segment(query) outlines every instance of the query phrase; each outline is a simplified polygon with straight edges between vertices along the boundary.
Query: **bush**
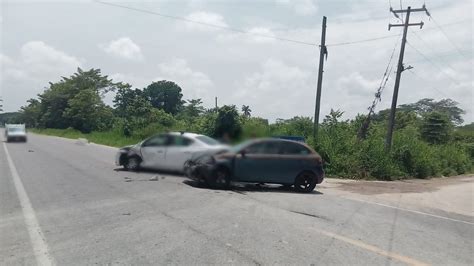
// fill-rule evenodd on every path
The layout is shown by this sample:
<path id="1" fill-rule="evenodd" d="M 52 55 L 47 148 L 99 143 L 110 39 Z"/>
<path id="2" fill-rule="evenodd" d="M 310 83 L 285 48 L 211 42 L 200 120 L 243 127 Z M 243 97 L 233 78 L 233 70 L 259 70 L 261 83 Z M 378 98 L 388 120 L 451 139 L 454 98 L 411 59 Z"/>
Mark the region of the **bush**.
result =
<path id="1" fill-rule="evenodd" d="M 394 161 L 398 164 L 399 168 L 409 176 L 413 176 L 419 178 L 424 178 L 437 175 L 439 172 L 439 166 L 436 160 L 436 154 L 433 148 L 428 144 L 422 141 L 417 130 L 413 127 L 408 127 L 408 128 L 401 130 L 394 135 L 394 140 L 392 148 L 392 154 Z"/>
<path id="2" fill-rule="evenodd" d="M 466 150 L 462 145 L 456 144 L 454 145 L 446 145 L 435 147 L 437 160 L 440 166 L 441 172 L 444 176 L 449 176 L 455 174 L 463 174 L 471 170 L 472 170 L 472 160 Z"/>
<path id="3" fill-rule="evenodd" d="M 268 120 L 267 120 L 260 118 L 253 117 L 251 118 L 243 118 L 242 121 L 242 138 L 245 139 L 259 137 L 266 137 L 270 135 L 270 132 L 268 124 Z"/>
<path id="4" fill-rule="evenodd" d="M 391 154 L 386 152 L 384 139 L 378 136 L 371 136 L 365 143 L 361 143 L 360 145 L 362 149 L 359 151 L 358 156 L 360 159 L 360 168 L 361 166 L 360 174 L 368 175 L 365 177 L 371 177 L 382 180 L 393 180 L 398 179 L 405 174 L 400 170 L 399 166 L 395 162 Z"/>

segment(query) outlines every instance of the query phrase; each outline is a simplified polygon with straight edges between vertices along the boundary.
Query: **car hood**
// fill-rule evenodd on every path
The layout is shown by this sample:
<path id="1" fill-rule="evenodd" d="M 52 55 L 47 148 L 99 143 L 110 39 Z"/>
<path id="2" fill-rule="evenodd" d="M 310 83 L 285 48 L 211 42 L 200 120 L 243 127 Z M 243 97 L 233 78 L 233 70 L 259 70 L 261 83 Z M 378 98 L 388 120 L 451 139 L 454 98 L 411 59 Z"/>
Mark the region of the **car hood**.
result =
<path id="1" fill-rule="evenodd" d="M 133 144 L 135 145 L 130 145 L 119 148 L 119 151 L 123 151 L 127 152 L 131 150 L 135 149 L 140 146 L 138 145 L 140 144 Z"/>
<path id="2" fill-rule="evenodd" d="M 203 158 L 207 158 L 212 157 L 228 152 L 229 148 L 230 147 L 221 146 L 223 147 L 217 147 L 210 149 L 205 150 L 193 153 L 192 158 L 191 156 L 191 161 L 199 161 Z"/>

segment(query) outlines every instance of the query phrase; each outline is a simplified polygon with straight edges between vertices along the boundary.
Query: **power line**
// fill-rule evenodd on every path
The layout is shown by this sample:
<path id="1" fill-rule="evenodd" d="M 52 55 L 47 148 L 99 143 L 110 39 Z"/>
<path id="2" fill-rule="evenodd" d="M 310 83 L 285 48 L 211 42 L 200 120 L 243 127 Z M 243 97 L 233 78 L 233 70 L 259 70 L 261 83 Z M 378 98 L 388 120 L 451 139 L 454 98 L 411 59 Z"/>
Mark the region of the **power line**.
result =
<path id="1" fill-rule="evenodd" d="M 423 39 L 414 31 L 412 29 L 411 31 L 414 35 L 417 38 L 424 44 L 435 54 L 436 58 L 438 58 L 446 65 L 454 71 L 455 71 L 453 67 L 441 57 L 437 55 L 436 56 L 436 51 Z"/>
<path id="2" fill-rule="evenodd" d="M 358 139 L 365 139 L 367 134 L 368 129 L 371 121 L 371 117 L 374 113 L 374 111 L 377 105 L 381 100 L 381 96 L 383 91 L 386 86 L 392 72 L 393 67 L 392 60 L 394 56 L 396 49 L 398 45 L 398 39 L 393 48 L 386 68 L 374 98 L 370 107 L 368 108 L 369 112 L 366 118 L 360 128 L 358 132 Z M 401 31 L 400 33 L 398 36 L 401 36 Z"/>
<path id="3" fill-rule="evenodd" d="M 450 79 L 454 82 L 458 84 L 460 84 L 460 82 L 452 77 L 451 75 L 447 73 L 437 64 L 428 57 L 415 47 L 409 42 L 407 40 L 407 44 L 412 48 L 427 61 L 430 63 L 443 73 Z"/>
<path id="4" fill-rule="evenodd" d="M 126 9 L 138 12 L 145 13 L 162 17 L 170 19 L 182 21 L 219 29 L 224 30 L 245 34 L 272 39 L 288 42 L 306 45 L 313 46 L 318 46 L 317 44 L 304 41 L 297 40 L 285 38 L 269 35 L 257 33 L 235 28 L 203 22 L 189 19 L 187 18 L 170 15 L 160 13 L 148 10 L 131 7 L 113 3 L 106 2 L 95 0 L 95 2 L 105 5 Z"/>
<path id="5" fill-rule="evenodd" d="M 410 74 L 411 73 L 415 76 L 421 80 L 426 81 L 424 82 L 428 82 L 428 80 L 422 77 L 415 72 L 411 69 L 409 69 Z M 432 88 L 447 98 L 451 98 L 453 97 L 449 96 L 442 91 L 438 89 L 435 87 L 430 87 Z"/>
<path id="6" fill-rule="evenodd" d="M 335 46 L 339 46 L 355 44 L 369 42 L 385 39 L 396 37 L 400 36 L 397 34 L 392 34 L 394 35 L 389 35 L 377 37 L 365 39 L 352 41 L 336 43 L 328 44 L 325 46 L 330 46 L 334 47 Z"/>
<path id="7" fill-rule="evenodd" d="M 402 5 L 402 0 L 399 1 L 400 10 L 404 9 L 403 8 Z M 403 19 L 403 13 L 399 14 L 401 15 L 401 19 L 403 22 L 404 17 Z"/>
<path id="8" fill-rule="evenodd" d="M 464 56 L 464 55 L 455 43 L 449 38 L 447 34 L 441 26 L 441 24 L 440 26 L 431 14 L 429 16 L 434 23 L 437 27 L 442 33 L 448 41 L 460 54 L 460 55 Z"/>

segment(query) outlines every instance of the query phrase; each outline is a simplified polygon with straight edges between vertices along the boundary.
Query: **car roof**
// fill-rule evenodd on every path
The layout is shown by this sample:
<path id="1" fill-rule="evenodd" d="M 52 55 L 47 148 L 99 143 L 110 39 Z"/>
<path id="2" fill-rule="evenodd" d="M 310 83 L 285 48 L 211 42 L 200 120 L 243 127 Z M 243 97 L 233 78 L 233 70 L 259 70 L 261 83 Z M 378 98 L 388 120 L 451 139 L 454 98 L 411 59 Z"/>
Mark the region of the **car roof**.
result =
<path id="1" fill-rule="evenodd" d="M 249 140 L 248 142 L 249 145 L 252 144 L 265 141 L 279 142 L 282 143 L 293 143 L 298 144 L 307 148 L 313 152 L 316 153 L 316 151 L 311 147 L 308 144 L 298 141 L 284 139 L 274 138 L 260 138 L 253 140 Z"/>
<path id="2" fill-rule="evenodd" d="M 166 134 L 176 136 L 183 136 L 193 138 L 200 136 L 204 136 L 203 135 L 195 133 L 187 132 L 167 132 L 169 133 L 164 133 Z"/>

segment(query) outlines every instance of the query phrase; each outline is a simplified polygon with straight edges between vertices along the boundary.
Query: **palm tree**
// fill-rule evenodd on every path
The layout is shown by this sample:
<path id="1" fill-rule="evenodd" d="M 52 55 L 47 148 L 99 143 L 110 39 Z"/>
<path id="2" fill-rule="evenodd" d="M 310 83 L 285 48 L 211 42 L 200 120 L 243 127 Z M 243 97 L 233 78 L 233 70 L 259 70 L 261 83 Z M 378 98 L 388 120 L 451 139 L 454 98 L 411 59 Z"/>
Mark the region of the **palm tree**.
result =
<path id="1" fill-rule="evenodd" d="M 252 111 L 249 106 L 243 105 L 242 104 L 242 109 L 241 109 L 243 113 L 244 116 L 248 118 L 252 115 L 251 114 Z"/>

